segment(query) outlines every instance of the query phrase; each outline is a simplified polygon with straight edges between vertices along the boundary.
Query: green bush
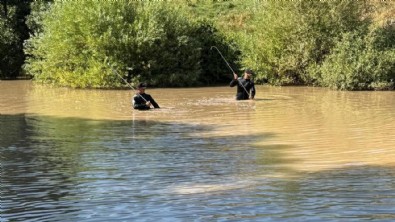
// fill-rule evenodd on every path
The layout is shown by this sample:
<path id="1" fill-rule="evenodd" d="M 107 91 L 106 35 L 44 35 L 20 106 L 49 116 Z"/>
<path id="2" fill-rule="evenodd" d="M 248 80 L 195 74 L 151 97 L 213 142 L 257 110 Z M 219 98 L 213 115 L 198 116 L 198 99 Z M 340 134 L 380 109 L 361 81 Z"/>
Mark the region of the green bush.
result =
<path id="1" fill-rule="evenodd" d="M 121 73 L 125 73 L 125 68 L 129 68 L 129 78 L 132 82 L 146 81 L 155 86 L 189 86 L 217 82 L 225 72 L 217 71 L 212 76 L 209 62 L 214 55 L 209 51 L 211 43 L 226 46 L 222 38 L 208 21 L 193 21 L 186 19 L 187 15 L 175 5 L 157 2 L 151 2 L 117 1 L 113 2 L 105 1 L 101 2 L 93 1 L 66 1 L 64 2 L 55 2 L 47 13 L 43 15 L 42 30 L 27 43 L 26 51 L 30 56 L 25 67 L 28 72 L 34 75 L 36 80 L 53 83 L 58 85 L 76 87 L 118 87 L 122 82 L 111 70 L 108 63 Z M 221 58 L 217 55 L 217 61 Z"/>
<path id="2" fill-rule="evenodd" d="M 0 8 L 0 79 L 6 78 L 9 79 L 14 79 L 18 77 L 22 72 L 21 68 L 24 62 L 25 58 L 23 50 L 23 44 L 24 40 L 28 38 L 28 31 L 27 27 L 25 23 L 25 16 L 30 13 L 29 5 L 28 1 L 9 1 L 7 2 L 2 2 Z"/>
<path id="3" fill-rule="evenodd" d="M 332 54 L 327 58 L 320 68 L 322 79 L 322 85 L 341 90 L 357 90 L 380 89 L 394 89 L 395 73 L 395 49 L 385 47 L 387 46 L 380 43 L 382 35 L 380 35 L 380 30 L 376 30 L 365 35 L 358 32 L 346 33 L 344 34 L 335 47 Z"/>
<path id="4" fill-rule="evenodd" d="M 13 34 L 13 31 L 6 19 L 0 19 L 0 78 L 5 78 L 10 75 L 9 71 L 8 71 L 10 67 L 15 67 L 12 65 L 13 61 L 12 56 L 9 52 L 11 51 L 13 47 L 18 41 L 18 40 L 17 36 Z"/>
<path id="5" fill-rule="evenodd" d="M 394 74 L 393 52 L 395 45 L 395 29 L 374 26 L 372 17 L 377 9 L 369 2 L 335 0 L 331 1 L 306 0 L 298 1 L 276 1 L 234 0 L 222 1 L 200 0 L 184 1 L 180 0 L 164 1 L 78 1 L 55 1 L 48 9 L 41 1 L 41 8 L 35 3 L 29 24 L 35 32 L 33 37 L 26 43 L 26 52 L 29 56 L 25 68 L 30 73 L 34 75 L 37 80 L 71 87 L 118 87 L 124 83 L 111 71 L 108 62 L 119 72 L 133 82 L 144 81 L 156 86 L 190 86 L 215 84 L 228 82 L 232 76 L 226 64 L 215 50 L 210 50 L 211 46 L 217 46 L 237 73 L 240 67 L 250 67 L 256 71 L 256 82 L 277 85 L 290 85 L 297 84 L 327 86 L 338 89 L 354 90 L 359 89 L 392 89 Z M 386 5 L 380 8 L 380 15 L 388 14 L 385 9 Z"/>
<path id="6" fill-rule="evenodd" d="M 258 74 L 257 81 L 266 81 L 272 84 L 278 85 L 297 84 L 312 84 L 317 81 L 316 77 L 309 72 L 314 64 L 320 64 L 331 51 L 335 43 L 336 38 L 341 35 L 341 33 L 363 28 L 365 23 L 360 18 L 364 8 L 363 5 L 355 1 L 280 1 L 270 2 L 262 1 L 257 6 L 250 22 L 250 27 L 249 32 L 241 33 L 238 38 L 242 53 L 242 65 L 255 68 Z"/>

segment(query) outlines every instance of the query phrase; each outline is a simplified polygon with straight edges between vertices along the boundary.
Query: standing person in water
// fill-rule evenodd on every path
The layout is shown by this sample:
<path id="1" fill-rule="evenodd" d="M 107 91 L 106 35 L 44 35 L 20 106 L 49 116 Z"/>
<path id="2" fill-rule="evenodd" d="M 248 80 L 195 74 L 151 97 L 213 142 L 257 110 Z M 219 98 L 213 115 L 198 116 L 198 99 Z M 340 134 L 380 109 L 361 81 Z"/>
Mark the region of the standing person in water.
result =
<path id="1" fill-rule="evenodd" d="M 255 88 L 254 83 L 251 78 L 252 78 L 253 72 L 251 69 L 246 69 L 243 77 L 238 77 L 237 73 L 233 73 L 234 77 L 234 78 L 230 83 L 230 87 L 233 87 L 237 85 L 237 89 L 236 100 L 243 100 L 254 99 L 256 91 Z"/>
<path id="2" fill-rule="evenodd" d="M 152 105 L 155 108 L 160 108 L 159 106 L 156 102 L 151 96 L 151 95 L 145 93 L 146 85 L 145 83 L 141 83 L 137 85 L 136 93 L 133 98 L 133 107 L 134 109 L 143 110 L 147 110 L 151 108 Z"/>

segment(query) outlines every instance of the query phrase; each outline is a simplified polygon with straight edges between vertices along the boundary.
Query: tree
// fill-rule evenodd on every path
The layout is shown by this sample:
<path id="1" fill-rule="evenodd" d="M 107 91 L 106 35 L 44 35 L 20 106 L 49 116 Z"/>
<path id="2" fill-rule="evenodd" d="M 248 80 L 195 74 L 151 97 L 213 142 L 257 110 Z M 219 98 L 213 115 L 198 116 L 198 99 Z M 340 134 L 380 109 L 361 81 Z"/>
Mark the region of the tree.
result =
<path id="1" fill-rule="evenodd" d="M 363 5 L 355 1 L 286 1 L 266 2 L 262 1 L 257 7 L 256 12 L 250 23 L 250 32 L 239 34 L 239 41 L 242 51 L 242 65 L 256 68 L 258 75 L 258 81 L 267 81 L 272 84 L 277 84 L 281 85 L 290 84 L 311 84 L 316 82 L 319 77 L 313 75 L 309 72 L 310 66 L 322 63 L 327 55 L 331 53 L 331 49 L 334 47 L 336 40 L 342 33 L 365 28 L 365 22 L 360 18 L 365 8 Z"/>
<path id="2" fill-rule="evenodd" d="M 23 50 L 23 44 L 25 40 L 29 38 L 28 29 L 25 23 L 26 17 L 30 12 L 30 8 L 29 5 L 32 0 L 28 1 L 28 0 L 21 1 L 13 0 L 4 1 L 6 0 L 2 1 L 2 6 L 3 6 L 0 10 L 0 17 L 2 17 L 0 21 L 0 62 L 0 78 L 16 78 L 21 74 L 22 70 L 22 66 L 24 62 L 25 58 Z"/>
<path id="3" fill-rule="evenodd" d="M 201 84 L 212 70 L 206 69 L 210 56 L 208 50 L 212 44 L 224 44 L 224 42 L 209 22 L 189 20 L 185 12 L 174 4 L 147 1 L 143 2 L 125 1 L 113 2 L 105 1 L 101 2 L 93 1 L 56 1 L 51 7 L 49 11 L 42 16 L 42 31 L 29 40 L 26 45 L 26 52 L 29 56 L 25 67 L 28 73 L 33 74 L 36 80 L 52 83 L 63 86 L 103 88 L 120 86 L 122 82 L 112 71 L 110 66 L 123 73 L 126 67 L 129 67 L 132 82 L 146 81 L 156 86 L 188 86 Z M 222 59 L 216 55 L 218 60 Z"/>

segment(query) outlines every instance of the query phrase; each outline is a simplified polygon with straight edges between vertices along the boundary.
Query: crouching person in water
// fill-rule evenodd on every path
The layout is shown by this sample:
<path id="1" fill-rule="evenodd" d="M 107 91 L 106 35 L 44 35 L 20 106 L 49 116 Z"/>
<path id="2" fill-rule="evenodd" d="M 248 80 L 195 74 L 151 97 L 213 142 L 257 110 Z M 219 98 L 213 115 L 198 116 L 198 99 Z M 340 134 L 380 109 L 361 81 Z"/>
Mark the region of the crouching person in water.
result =
<path id="1" fill-rule="evenodd" d="M 145 93 L 146 85 L 145 83 L 141 83 L 137 85 L 136 93 L 133 98 L 133 108 L 139 110 L 147 110 L 151 108 L 152 105 L 155 108 L 160 108 L 158 104 L 156 102 L 151 96 L 151 95 Z"/>
<path id="2" fill-rule="evenodd" d="M 246 69 L 243 77 L 238 77 L 237 73 L 232 73 L 234 74 L 234 78 L 230 83 L 230 87 L 233 87 L 237 85 L 237 89 L 236 100 L 243 100 L 254 99 L 256 91 L 255 88 L 254 83 L 251 78 L 252 78 L 253 72 L 251 69 Z"/>

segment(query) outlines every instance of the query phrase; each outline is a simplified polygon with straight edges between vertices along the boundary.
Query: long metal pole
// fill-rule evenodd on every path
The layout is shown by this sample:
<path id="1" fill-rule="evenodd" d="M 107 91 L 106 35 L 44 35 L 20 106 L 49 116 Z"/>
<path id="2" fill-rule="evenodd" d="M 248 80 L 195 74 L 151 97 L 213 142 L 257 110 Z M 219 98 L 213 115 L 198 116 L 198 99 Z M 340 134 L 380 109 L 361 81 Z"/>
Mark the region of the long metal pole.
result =
<path id="1" fill-rule="evenodd" d="M 216 46 L 211 46 L 210 50 L 211 48 L 211 51 L 214 47 L 216 49 L 222 58 L 225 62 L 232 72 L 233 75 L 235 72 L 229 64 L 225 58 L 220 51 Z"/>
<path id="2" fill-rule="evenodd" d="M 136 91 L 136 89 L 121 76 L 117 71 L 112 68 L 112 66 L 110 66 L 110 67 L 113 72 L 114 73 L 120 78 L 131 88 Z M 148 102 L 142 95 L 138 93 L 138 94 L 146 103 Z"/>
<path id="3" fill-rule="evenodd" d="M 232 72 L 234 74 L 236 74 L 225 58 L 220 51 L 216 46 L 211 46 L 210 50 L 211 48 L 211 51 L 214 47 L 215 48 L 225 62 L 229 68 Z M 249 93 L 241 82 L 237 79 L 238 82 L 240 86 L 242 86 L 245 91 L 248 95 L 250 98 L 250 93 Z"/>

